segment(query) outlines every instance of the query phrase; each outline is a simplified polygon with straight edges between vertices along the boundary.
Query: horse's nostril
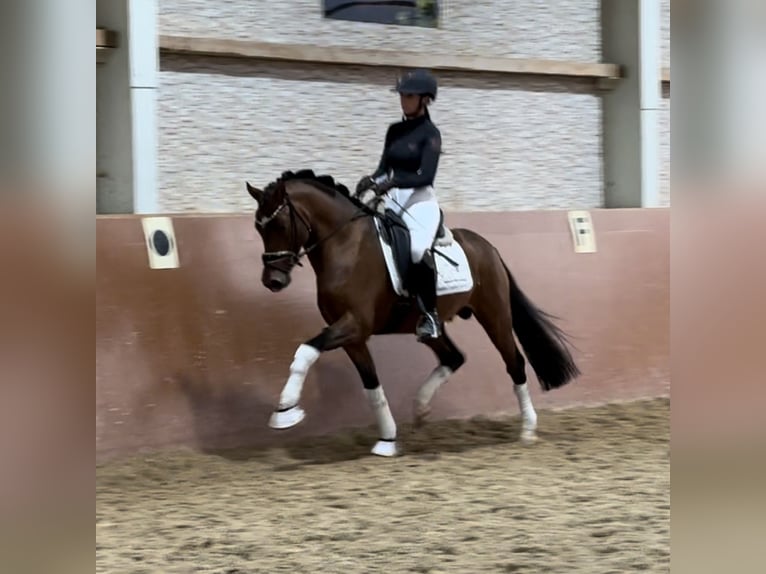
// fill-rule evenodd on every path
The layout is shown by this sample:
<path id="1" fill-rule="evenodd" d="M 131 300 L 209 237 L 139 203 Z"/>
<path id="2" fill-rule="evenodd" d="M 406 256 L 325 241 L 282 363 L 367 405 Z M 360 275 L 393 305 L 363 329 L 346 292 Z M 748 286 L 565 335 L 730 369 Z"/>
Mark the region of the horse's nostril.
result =
<path id="1" fill-rule="evenodd" d="M 268 284 L 270 289 L 278 289 L 283 287 L 284 286 L 283 282 L 280 281 L 276 279 L 271 279 Z"/>

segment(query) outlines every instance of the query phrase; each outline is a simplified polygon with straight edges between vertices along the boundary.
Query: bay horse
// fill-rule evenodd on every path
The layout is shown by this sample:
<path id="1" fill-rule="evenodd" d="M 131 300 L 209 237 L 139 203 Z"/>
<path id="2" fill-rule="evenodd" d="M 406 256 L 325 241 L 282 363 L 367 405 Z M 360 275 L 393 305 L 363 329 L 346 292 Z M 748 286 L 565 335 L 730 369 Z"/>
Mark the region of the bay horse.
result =
<path id="1" fill-rule="evenodd" d="M 255 227 L 264 244 L 262 284 L 272 292 L 279 292 L 290 285 L 292 269 L 306 256 L 315 272 L 318 308 L 328 326 L 297 348 L 278 404 L 268 424 L 275 429 L 289 428 L 302 421 L 306 414 L 299 404 L 306 373 L 323 352 L 343 348 L 358 372 L 379 427 L 380 437 L 371 452 L 379 456 L 395 456 L 401 452 L 397 443 L 397 429 L 367 345 L 372 335 L 413 333 L 420 312 L 414 299 L 397 293 L 388 274 L 376 223 L 391 221 L 389 212 L 382 213 L 349 193 L 348 189 L 329 176 L 317 176 L 310 169 L 296 172 L 287 171 L 261 190 L 246 182 L 247 191 L 256 202 Z M 562 387 L 581 374 L 568 349 L 566 336 L 549 315 L 536 307 L 520 289 L 495 247 L 480 235 L 468 229 L 447 230 L 463 250 L 474 281 L 468 291 L 438 296 L 437 310 L 445 325 L 440 338 L 423 341 L 440 361 L 420 388 L 415 402 L 415 423 L 421 424 L 430 410 L 429 404 L 436 390 L 465 363 L 464 355 L 446 333 L 446 325 L 457 316 L 465 320 L 475 316 L 502 357 L 513 384 L 522 417 L 521 441 L 526 442 L 536 439 L 537 416 L 528 391 L 524 357 L 514 341 L 514 330 L 544 391 Z"/>

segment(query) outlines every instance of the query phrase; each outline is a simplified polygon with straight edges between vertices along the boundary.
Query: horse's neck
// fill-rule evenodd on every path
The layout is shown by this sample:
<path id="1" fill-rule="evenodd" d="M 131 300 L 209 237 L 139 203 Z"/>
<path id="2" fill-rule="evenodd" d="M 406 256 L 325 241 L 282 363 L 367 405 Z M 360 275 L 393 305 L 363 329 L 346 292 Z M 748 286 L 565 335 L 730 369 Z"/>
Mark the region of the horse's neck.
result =
<path id="1" fill-rule="evenodd" d="M 332 196 L 310 188 L 302 188 L 296 190 L 291 197 L 294 203 L 298 205 L 304 215 L 311 223 L 311 227 L 319 237 L 323 237 L 348 220 L 353 216 L 354 209 L 350 202 L 344 201 L 340 198 Z"/>
<path id="2" fill-rule="evenodd" d="M 319 245 L 310 252 L 309 259 L 316 272 L 326 271 L 332 266 L 333 258 L 332 253 L 333 249 L 338 247 L 337 242 L 348 236 L 348 232 L 357 223 L 351 221 L 357 211 L 352 203 L 340 197 L 336 197 L 311 189 L 304 188 L 296 191 L 291 197 L 309 223 L 313 231 L 310 244 L 319 241 Z"/>

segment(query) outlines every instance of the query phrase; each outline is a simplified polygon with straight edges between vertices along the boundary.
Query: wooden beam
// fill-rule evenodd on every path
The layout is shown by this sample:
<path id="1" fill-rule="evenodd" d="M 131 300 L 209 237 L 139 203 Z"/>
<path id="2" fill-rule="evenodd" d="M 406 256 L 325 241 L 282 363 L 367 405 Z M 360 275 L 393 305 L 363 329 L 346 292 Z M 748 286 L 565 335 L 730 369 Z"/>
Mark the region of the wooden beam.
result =
<path id="1" fill-rule="evenodd" d="M 435 55 L 412 52 L 385 50 L 319 46 L 169 35 L 160 35 L 159 42 L 161 52 L 212 56 L 327 64 L 397 67 L 425 67 L 435 70 L 554 76 L 601 79 L 619 79 L 621 75 L 620 66 L 615 64 L 518 58 L 452 55 Z"/>
<path id="2" fill-rule="evenodd" d="M 117 35 L 114 31 L 103 28 L 96 28 L 96 49 L 104 49 L 113 48 L 117 47 Z"/>
<path id="3" fill-rule="evenodd" d="M 105 64 L 111 50 L 117 47 L 117 32 L 103 28 L 96 28 L 96 64 L 98 65 Z"/>

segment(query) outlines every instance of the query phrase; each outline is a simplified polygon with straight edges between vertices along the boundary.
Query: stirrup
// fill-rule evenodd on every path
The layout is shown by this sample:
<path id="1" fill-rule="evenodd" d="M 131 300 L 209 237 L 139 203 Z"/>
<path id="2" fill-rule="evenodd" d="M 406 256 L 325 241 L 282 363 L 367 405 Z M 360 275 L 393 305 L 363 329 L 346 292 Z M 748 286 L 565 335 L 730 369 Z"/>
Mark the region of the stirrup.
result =
<path id="1" fill-rule="evenodd" d="M 441 325 L 439 319 L 432 313 L 425 313 L 419 320 L 416 327 L 416 335 L 420 341 L 439 338 L 441 335 Z"/>

